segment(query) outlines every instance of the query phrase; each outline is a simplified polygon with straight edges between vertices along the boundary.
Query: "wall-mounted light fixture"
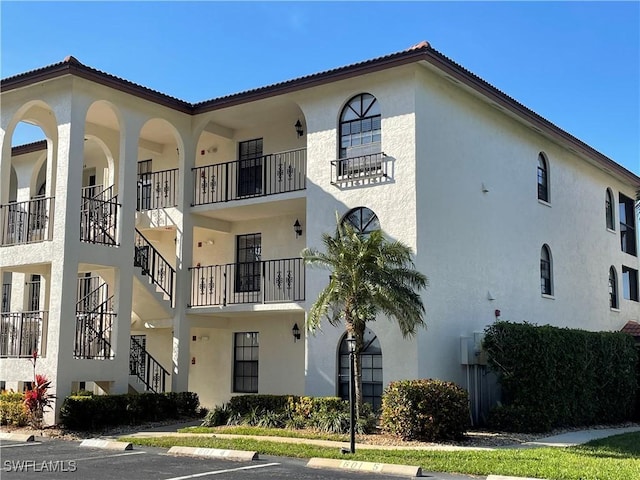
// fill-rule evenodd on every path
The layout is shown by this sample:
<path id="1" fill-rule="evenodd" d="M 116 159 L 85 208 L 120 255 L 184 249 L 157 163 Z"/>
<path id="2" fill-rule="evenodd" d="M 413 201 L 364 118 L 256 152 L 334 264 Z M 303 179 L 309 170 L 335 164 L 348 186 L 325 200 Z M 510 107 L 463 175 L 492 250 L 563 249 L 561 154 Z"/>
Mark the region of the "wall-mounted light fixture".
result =
<path id="1" fill-rule="evenodd" d="M 294 126 L 298 137 L 301 137 L 304 133 L 304 131 L 301 123 L 299 119 L 298 119 Z"/>
<path id="2" fill-rule="evenodd" d="M 299 221 L 297 218 L 293 226 L 296 237 L 297 238 L 302 235 L 302 226 Z"/>
<path id="3" fill-rule="evenodd" d="M 292 333 L 294 338 L 294 343 L 301 338 L 300 330 L 296 322 L 294 325 L 292 329 Z"/>

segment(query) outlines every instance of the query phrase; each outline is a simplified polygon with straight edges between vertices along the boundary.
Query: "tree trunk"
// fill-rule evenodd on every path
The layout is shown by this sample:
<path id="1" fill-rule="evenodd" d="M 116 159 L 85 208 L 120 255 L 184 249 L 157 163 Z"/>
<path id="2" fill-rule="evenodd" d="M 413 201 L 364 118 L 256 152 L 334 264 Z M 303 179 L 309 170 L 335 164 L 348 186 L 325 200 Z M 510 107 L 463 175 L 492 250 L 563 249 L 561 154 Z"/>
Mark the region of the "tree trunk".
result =
<path id="1" fill-rule="evenodd" d="M 363 403 L 362 386 L 362 369 L 361 354 L 364 344 L 363 336 L 364 338 L 364 326 L 354 325 L 353 333 L 356 340 L 355 348 L 354 363 L 355 391 L 356 415 L 356 419 L 360 419 L 361 408 Z"/>

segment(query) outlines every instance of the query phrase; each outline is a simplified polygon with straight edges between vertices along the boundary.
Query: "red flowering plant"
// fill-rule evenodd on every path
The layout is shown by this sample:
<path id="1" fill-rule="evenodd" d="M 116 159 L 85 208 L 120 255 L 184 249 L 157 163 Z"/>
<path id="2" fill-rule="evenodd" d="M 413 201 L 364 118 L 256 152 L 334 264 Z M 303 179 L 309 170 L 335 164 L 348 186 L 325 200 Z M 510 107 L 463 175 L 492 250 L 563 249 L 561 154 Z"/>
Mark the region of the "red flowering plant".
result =
<path id="1" fill-rule="evenodd" d="M 54 396 L 48 393 L 51 382 L 45 376 L 40 374 L 36 374 L 36 364 L 38 355 L 37 351 L 33 351 L 32 357 L 30 360 L 33 365 L 34 375 L 34 380 L 30 388 L 26 389 L 24 403 L 29 412 L 30 420 L 33 427 L 41 429 L 43 426 L 43 416 L 45 408 L 50 407 Z"/>

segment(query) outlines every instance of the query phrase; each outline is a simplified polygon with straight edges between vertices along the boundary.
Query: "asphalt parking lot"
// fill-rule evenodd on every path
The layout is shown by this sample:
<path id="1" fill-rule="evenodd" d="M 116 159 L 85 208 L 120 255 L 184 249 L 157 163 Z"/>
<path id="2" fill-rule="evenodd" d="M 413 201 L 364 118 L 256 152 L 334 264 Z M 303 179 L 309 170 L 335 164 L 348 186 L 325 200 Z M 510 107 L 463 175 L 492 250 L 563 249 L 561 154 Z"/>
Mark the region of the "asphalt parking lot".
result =
<path id="1" fill-rule="evenodd" d="M 44 478 L 48 479 L 117 480 L 125 479 L 148 480 L 183 480 L 201 478 L 233 479 L 258 478 L 262 479 L 341 480 L 372 478 L 382 480 L 399 477 L 379 474 L 374 475 L 356 472 L 306 468 L 307 460 L 262 456 L 257 460 L 243 462 L 168 455 L 166 449 L 147 447 L 136 447 L 128 451 L 118 451 L 95 448 L 80 447 L 80 442 L 76 442 L 53 439 L 44 439 L 34 442 L 0 441 L 1 479 L 25 479 Z M 424 473 L 422 478 L 443 479 L 464 478 L 457 476 L 432 476 Z"/>

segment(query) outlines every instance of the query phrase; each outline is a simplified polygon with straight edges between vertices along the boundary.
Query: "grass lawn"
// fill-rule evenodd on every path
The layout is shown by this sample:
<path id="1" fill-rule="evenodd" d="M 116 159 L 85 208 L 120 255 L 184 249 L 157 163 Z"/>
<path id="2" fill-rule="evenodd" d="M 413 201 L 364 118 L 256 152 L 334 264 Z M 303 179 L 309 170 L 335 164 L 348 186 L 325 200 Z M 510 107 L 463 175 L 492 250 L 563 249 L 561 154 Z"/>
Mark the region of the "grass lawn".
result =
<path id="1" fill-rule="evenodd" d="M 320 457 L 398 464 L 419 465 L 426 471 L 487 475 L 492 474 L 544 478 L 551 480 L 640 480 L 640 431 L 611 437 L 591 442 L 582 446 L 565 448 L 511 448 L 488 451 L 426 451 L 404 450 L 359 450 L 353 455 L 343 455 L 335 448 L 320 447 L 301 443 L 281 443 L 244 438 L 240 439 L 230 439 L 194 437 L 170 437 L 150 438 L 122 437 L 121 440 L 136 444 L 169 448 L 173 445 L 256 451 L 260 454 L 303 458 Z M 320 434 L 317 438 L 337 440 Z M 264 434 L 251 429 L 253 435 Z"/>

